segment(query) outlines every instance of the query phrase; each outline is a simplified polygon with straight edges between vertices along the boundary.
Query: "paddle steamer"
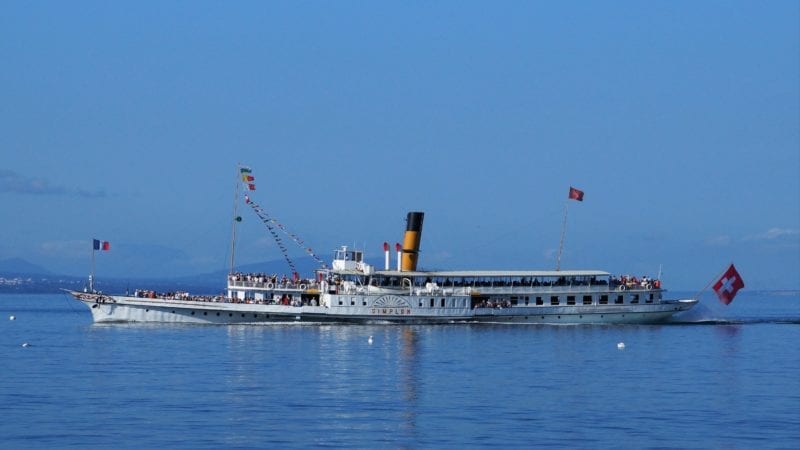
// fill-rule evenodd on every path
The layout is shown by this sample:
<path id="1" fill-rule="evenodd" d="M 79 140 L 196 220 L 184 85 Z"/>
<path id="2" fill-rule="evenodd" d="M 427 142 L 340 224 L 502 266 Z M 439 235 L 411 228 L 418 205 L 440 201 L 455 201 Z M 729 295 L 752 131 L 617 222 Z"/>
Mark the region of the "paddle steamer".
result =
<path id="1" fill-rule="evenodd" d="M 260 274 L 230 273 L 224 296 L 194 296 L 182 292 L 161 294 L 150 291 L 137 291 L 132 295 L 109 295 L 88 290 L 70 292 L 74 297 L 89 307 L 95 322 L 154 322 L 222 324 L 288 322 L 389 323 L 417 323 L 425 324 L 490 322 L 497 323 L 596 324 L 625 323 L 656 323 L 666 321 L 676 313 L 690 309 L 697 303 L 697 299 L 668 299 L 659 279 L 616 277 L 607 272 L 594 270 L 483 270 L 429 271 L 417 270 L 423 218 L 423 212 L 409 212 L 402 246 L 396 245 L 396 268 L 390 268 L 389 244 L 384 244 L 384 268 L 380 271 L 365 262 L 364 251 L 342 247 L 334 252 L 331 267 L 317 270 L 313 279 L 279 278 Z"/>

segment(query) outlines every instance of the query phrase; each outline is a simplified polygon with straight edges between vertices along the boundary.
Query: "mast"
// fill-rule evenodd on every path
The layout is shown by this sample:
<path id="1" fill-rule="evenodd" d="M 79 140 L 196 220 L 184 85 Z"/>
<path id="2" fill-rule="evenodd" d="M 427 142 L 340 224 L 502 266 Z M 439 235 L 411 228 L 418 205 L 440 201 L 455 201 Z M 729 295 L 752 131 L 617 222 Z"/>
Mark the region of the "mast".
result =
<path id="1" fill-rule="evenodd" d="M 94 238 L 93 241 L 91 257 L 91 271 L 89 277 L 89 292 L 94 293 L 94 286 L 95 260 L 95 253 Z"/>
<path id="2" fill-rule="evenodd" d="M 571 186 L 570 186 L 568 195 L 567 199 L 565 203 L 564 213 L 564 217 L 562 225 L 561 236 L 557 258 L 556 271 L 560 271 L 560 261 L 563 249 L 567 220 L 569 201 L 574 200 L 581 202 L 583 201 L 584 192 Z"/>
<path id="3" fill-rule="evenodd" d="M 567 217 L 569 201 L 565 202 L 564 215 L 562 226 L 560 242 L 557 256 L 556 271 L 560 271 L 560 261 L 562 253 L 565 236 L 566 225 L 567 221 Z"/>
<path id="4" fill-rule="evenodd" d="M 241 176 L 241 165 L 237 163 L 236 178 L 234 193 L 233 205 L 232 228 L 231 248 L 230 257 L 230 268 L 229 275 L 234 273 L 235 263 L 235 247 L 236 235 L 237 211 L 238 198 L 240 185 L 239 179 Z"/>

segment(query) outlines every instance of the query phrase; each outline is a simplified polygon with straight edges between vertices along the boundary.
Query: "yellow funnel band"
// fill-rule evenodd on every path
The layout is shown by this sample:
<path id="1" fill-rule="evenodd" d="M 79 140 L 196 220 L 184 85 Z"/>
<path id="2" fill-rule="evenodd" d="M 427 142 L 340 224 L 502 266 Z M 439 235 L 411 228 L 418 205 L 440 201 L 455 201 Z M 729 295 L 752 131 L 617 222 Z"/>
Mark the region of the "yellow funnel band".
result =
<path id="1" fill-rule="evenodd" d="M 417 263 L 418 257 L 417 253 L 403 253 L 402 258 L 401 271 L 415 271 Z"/>
<path id="2" fill-rule="evenodd" d="M 421 233 L 417 231 L 407 231 L 405 232 L 403 245 L 401 269 L 403 271 L 414 271 L 416 270 Z"/>
<path id="3" fill-rule="evenodd" d="M 413 252 L 417 252 L 419 248 L 420 242 L 421 233 L 416 231 L 406 231 L 404 236 L 403 247 L 403 252 L 411 251 Z"/>

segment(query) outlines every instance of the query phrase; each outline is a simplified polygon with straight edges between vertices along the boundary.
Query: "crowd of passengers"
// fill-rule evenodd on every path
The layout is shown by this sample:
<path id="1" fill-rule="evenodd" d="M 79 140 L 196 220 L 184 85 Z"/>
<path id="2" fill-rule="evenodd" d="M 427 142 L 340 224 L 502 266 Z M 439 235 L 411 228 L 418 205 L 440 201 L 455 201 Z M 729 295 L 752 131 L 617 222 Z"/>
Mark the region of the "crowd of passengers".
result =
<path id="1" fill-rule="evenodd" d="M 280 276 L 276 274 L 269 275 L 264 273 L 253 273 L 247 274 L 239 273 L 235 273 L 228 276 L 228 281 L 239 282 L 245 282 L 264 285 L 271 284 L 275 287 L 288 288 L 293 288 L 310 287 L 316 285 L 315 280 L 311 279 L 302 279 L 295 273 L 291 278 L 285 275 L 286 274 Z"/>
<path id="2" fill-rule="evenodd" d="M 187 292 L 180 291 L 172 292 L 159 293 L 152 290 L 146 290 L 138 289 L 134 291 L 134 297 L 141 298 L 157 299 L 180 300 L 195 301 L 218 302 L 224 302 L 225 300 L 224 296 L 195 295 L 191 295 Z"/>
<path id="3" fill-rule="evenodd" d="M 475 306 L 481 308 L 511 308 L 512 304 L 510 300 L 484 300 Z"/>
<path id="4" fill-rule="evenodd" d="M 600 279 L 596 277 L 580 278 L 561 277 L 549 279 L 530 278 L 524 277 L 517 279 L 477 279 L 461 278 L 451 279 L 447 278 L 434 280 L 428 277 L 422 284 L 422 286 L 435 281 L 440 287 L 461 287 L 465 286 L 480 287 L 516 287 L 565 286 L 602 286 L 609 285 L 613 288 L 623 285 L 629 288 L 660 288 L 660 280 L 644 276 L 640 277 L 625 275 L 611 277 L 610 282 L 604 278 Z M 318 283 L 313 279 L 301 279 L 295 273 L 293 277 L 274 274 L 270 275 L 263 273 L 234 273 L 229 276 L 229 281 L 240 282 L 246 282 L 266 286 L 270 284 L 277 288 L 299 289 L 308 288 L 319 288 Z M 373 286 L 392 287 L 399 287 L 403 285 L 403 277 L 373 277 L 370 282 Z M 328 278 L 328 283 L 332 285 L 338 284 L 339 280 L 335 278 Z"/>
<path id="5" fill-rule="evenodd" d="M 272 298 L 257 300 L 254 298 L 247 298 L 243 299 L 237 298 L 228 298 L 223 295 L 214 296 L 204 295 L 191 295 L 183 291 L 159 293 L 152 290 L 141 290 L 137 289 L 133 295 L 138 298 L 194 301 L 203 302 L 226 303 L 255 304 L 271 305 L 302 306 L 317 306 L 317 299 L 310 300 L 297 298 L 291 294 L 276 295 Z"/>
<path id="6" fill-rule="evenodd" d="M 645 275 L 640 278 L 624 275 L 619 277 L 612 277 L 611 282 L 611 286 L 614 287 L 624 286 L 629 289 L 638 288 L 642 288 L 649 289 L 653 288 L 660 289 L 661 283 L 659 279 L 652 279 Z"/>
<path id="7" fill-rule="evenodd" d="M 613 288 L 623 285 L 630 289 L 639 287 L 649 289 L 654 287 L 660 289 L 660 280 L 644 276 L 638 278 L 634 276 L 623 275 L 611 277 L 610 281 L 593 277 L 580 279 L 576 278 L 561 277 L 543 280 L 538 278 L 502 279 L 504 278 L 488 279 L 451 278 L 439 279 L 426 278 L 422 286 L 435 282 L 439 287 L 523 287 L 558 286 L 604 286 L 609 285 Z M 384 287 L 401 287 L 403 278 L 395 277 L 376 277 L 370 282 L 374 285 Z"/>

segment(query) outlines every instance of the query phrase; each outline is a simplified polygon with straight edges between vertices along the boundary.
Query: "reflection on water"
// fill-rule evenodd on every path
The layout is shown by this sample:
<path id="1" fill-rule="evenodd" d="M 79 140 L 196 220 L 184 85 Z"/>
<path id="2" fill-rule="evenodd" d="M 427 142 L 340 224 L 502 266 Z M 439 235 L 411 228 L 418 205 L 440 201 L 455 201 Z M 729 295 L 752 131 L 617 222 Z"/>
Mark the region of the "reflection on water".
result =
<path id="1" fill-rule="evenodd" d="M 17 319 L 0 323 L 0 405 L 15 405 L 0 423 L 0 431 L 7 447 L 184 448 L 388 447 L 435 448 L 480 446 L 511 447 L 616 447 L 622 442 L 639 447 L 741 447 L 743 443 L 792 448 L 799 441 L 800 349 L 790 344 L 800 340 L 800 299 L 790 297 L 750 298 L 742 296 L 720 314 L 712 304 L 702 321 L 660 325 L 592 326 L 503 325 L 239 325 L 231 326 L 91 324 L 87 312 L 79 317 L 60 302 L 2 299 L 3 310 Z M 114 425 L 112 430 L 85 426 L 89 417 Z M 33 344 L 24 349 L 18 344 L 23 341 Z"/>
<path id="2" fill-rule="evenodd" d="M 321 434 L 316 443 L 322 445 L 337 445 L 341 435 L 357 430 L 372 432 L 382 430 L 402 441 L 412 442 L 416 438 L 420 375 L 419 361 L 420 339 L 416 326 L 352 325 L 326 325 L 304 326 L 291 325 L 261 326 L 234 325 L 236 326 L 208 328 L 225 330 L 225 351 L 216 351 L 214 357 L 218 358 L 209 370 L 220 364 L 227 367 L 222 375 L 225 387 L 220 390 L 225 407 L 218 406 L 223 422 L 236 423 L 246 417 L 258 420 L 268 428 L 292 417 L 296 420 L 312 423 Z M 225 443 L 229 445 L 239 445 L 246 442 L 238 432 L 226 433 Z M 253 402 L 264 406 L 265 411 L 253 411 Z M 216 408 L 208 405 L 210 411 Z"/>
<path id="3" fill-rule="evenodd" d="M 414 438 L 416 428 L 417 392 L 417 386 L 419 383 L 418 365 L 419 341 L 416 331 L 410 327 L 405 327 L 401 329 L 402 331 L 402 347 L 399 362 L 401 376 L 400 379 L 404 388 L 405 396 L 405 407 L 402 415 L 404 419 L 403 428 L 409 433 L 409 437 Z"/>

